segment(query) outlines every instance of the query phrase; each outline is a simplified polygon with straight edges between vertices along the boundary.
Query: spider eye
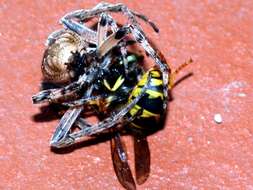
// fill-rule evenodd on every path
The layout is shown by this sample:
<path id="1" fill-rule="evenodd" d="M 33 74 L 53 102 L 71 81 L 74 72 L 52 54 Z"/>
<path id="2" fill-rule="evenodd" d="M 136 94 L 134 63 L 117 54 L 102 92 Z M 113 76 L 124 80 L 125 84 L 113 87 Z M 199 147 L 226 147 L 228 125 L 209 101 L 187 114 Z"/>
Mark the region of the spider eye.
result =
<path id="1" fill-rule="evenodd" d="M 89 43 L 88 47 L 89 46 L 91 48 L 97 48 L 97 45 L 92 43 Z"/>

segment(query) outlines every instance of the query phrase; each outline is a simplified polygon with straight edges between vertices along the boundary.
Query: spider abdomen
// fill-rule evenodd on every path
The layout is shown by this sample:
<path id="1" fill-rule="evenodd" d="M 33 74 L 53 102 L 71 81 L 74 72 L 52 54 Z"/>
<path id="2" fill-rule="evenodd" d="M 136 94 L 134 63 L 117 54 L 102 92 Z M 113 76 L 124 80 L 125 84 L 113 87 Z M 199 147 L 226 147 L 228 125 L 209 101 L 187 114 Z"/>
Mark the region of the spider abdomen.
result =
<path id="1" fill-rule="evenodd" d="M 130 96 L 129 101 L 130 102 L 138 96 L 139 96 L 142 91 L 142 89 L 146 84 L 148 88 L 144 91 L 144 95 L 143 96 L 133 108 L 129 111 L 128 115 L 131 117 L 135 117 L 131 124 L 134 127 L 144 129 L 148 129 L 152 130 L 156 128 L 160 120 L 160 118 L 164 111 L 163 106 L 164 99 L 163 88 L 163 84 L 162 75 L 160 71 L 154 68 L 153 68 L 146 73 L 138 83 L 132 92 Z M 148 76 L 150 76 L 150 80 L 148 80 Z"/>
<path id="2" fill-rule="evenodd" d="M 82 47 L 80 37 L 73 33 L 74 32 L 66 31 L 58 36 L 55 40 L 55 41 L 50 44 L 46 50 L 43 57 L 42 64 L 42 73 L 45 81 L 47 81 L 55 83 L 66 83 L 71 81 L 75 76 L 75 71 L 72 69 L 74 68 L 77 63 L 77 59 L 80 55 L 79 53 Z"/>

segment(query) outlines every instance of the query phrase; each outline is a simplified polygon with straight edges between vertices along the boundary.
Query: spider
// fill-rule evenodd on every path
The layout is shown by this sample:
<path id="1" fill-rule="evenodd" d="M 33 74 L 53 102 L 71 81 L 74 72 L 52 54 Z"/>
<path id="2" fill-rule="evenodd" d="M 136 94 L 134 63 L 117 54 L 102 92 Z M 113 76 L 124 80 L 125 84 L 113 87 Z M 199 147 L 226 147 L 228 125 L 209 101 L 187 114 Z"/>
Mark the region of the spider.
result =
<path id="1" fill-rule="evenodd" d="M 57 88 L 49 89 L 44 90 L 32 97 L 34 103 L 40 103 L 44 102 L 55 103 L 62 103 L 66 106 L 70 107 L 62 117 L 51 140 L 51 146 L 58 148 L 68 146 L 74 143 L 84 136 L 90 136 L 108 130 L 115 131 L 115 126 L 124 125 L 129 124 L 131 130 L 135 131 L 135 141 L 137 156 L 144 159 L 137 160 L 136 168 L 137 182 L 139 184 L 143 183 L 147 178 L 149 170 L 149 151 L 145 135 L 143 131 L 152 131 L 156 129 L 156 124 L 160 122 L 166 113 L 168 92 L 169 88 L 173 86 L 173 80 L 176 73 L 189 63 L 184 64 L 178 69 L 172 73 L 162 53 L 150 43 L 136 19 L 136 17 L 141 19 L 151 25 L 155 32 L 158 32 L 158 27 L 145 16 L 128 9 L 124 4 L 118 4 L 100 3 L 92 9 L 71 12 L 64 16 L 61 21 L 65 28 L 54 32 L 48 37 L 47 45 L 42 64 L 42 68 L 44 80 L 57 86 Z M 128 81 L 131 68 L 137 69 L 136 63 L 130 67 L 128 58 L 132 56 L 127 50 L 128 34 L 132 35 L 134 41 L 138 42 L 145 51 L 147 55 L 153 59 L 156 65 L 143 75 L 142 71 L 138 72 L 133 72 L 133 76 L 139 79 L 127 87 L 125 82 Z M 124 187 L 128 189 L 135 189 L 135 184 L 126 159 L 119 132 L 116 132 L 111 142 L 113 162 L 115 170 L 119 180 Z M 79 117 L 85 106 L 90 107 L 95 112 L 102 110 L 108 112 L 104 116 L 103 120 L 93 125 L 90 124 L 83 119 Z M 111 51 L 116 48 L 119 52 L 115 57 L 120 57 L 123 67 L 123 71 L 116 67 L 115 71 L 120 73 L 120 77 L 113 81 L 113 85 L 108 84 L 108 80 L 102 80 L 109 76 L 115 61 L 113 61 L 115 56 Z M 112 17 L 108 14 L 110 12 L 122 12 L 128 19 L 128 23 L 120 27 Z M 85 26 L 86 22 L 94 17 L 99 17 L 98 26 L 96 31 Z M 70 131 L 74 124 L 78 125 L 80 131 Z M 109 107 L 114 104 L 121 109 L 110 109 Z M 101 86 L 105 87 L 110 93 L 101 90 Z"/>
<path id="2" fill-rule="evenodd" d="M 162 105 L 164 100 L 162 82 L 162 76 L 159 70 L 155 68 L 153 68 L 141 77 L 138 83 L 132 81 L 127 87 L 125 83 L 130 79 L 127 75 L 124 81 L 121 85 L 117 84 L 122 75 L 116 80 L 112 80 L 112 88 L 105 82 L 103 82 L 103 86 L 107 88 L 108 94 L 104 96 L 98 96 L 80 99 L 75 101 L 65 103 L 64 105 L 71 107 L 75 107 L 91 105 L 96 105 L 95 111 L 99 109 L 99 113 L 104 113 L 106 119 L 94 125 L 89 124 L 88 122 L 74 114 L 74 110 L 67 111 L 61 120 L 51 140 L 51 146 L 58 148 L 68 146 L 74 143 L 84 136 L 92 136 L 104 131 L 112 126 L 113 137 L 111 140 L 111 150 L 113 163 L 115 171 L 120 182 L 126 189 L 135 189 L 136 186 L 129 166 L 127 162 L 125 147 L 121 140 L 118 126 L 125 127 L 132 132 L 134 143 L 136 180 L 139 185 L 144 183 L 148 177 L 150 169 L 150 154 L 148 144 L 146 137 L 148 134 L 159 129 L 158 127 L 164 112 Z M 74 122 L 81 130 L 72 132 L 71 128 Z M 189 63 L 185 63 L 172 74 L 175 74 Z M 133 76 L 138 76 L 142 73 L 136 72 Z M 104 95 L 105 90 L 103 89 L 99 94 Z M 132 67 L 136 68 L 138 66 L 133 64 L 130 68 Z M 124 107 L 128 100 L 128 106 Z M 72 124 L 66 124 L 66 120 Z M 116 105 L 116 110 L 112 105 Z M 119 73 L 123 73 L 122 69 Z"/>
<path id="3" fill-rule="evenodd" d="M 129 33 L 131 33 L 133 37 L 153 59 L 163 74 L 164 88 L 165 99 L 167 96 L 167 85 L 169 78 L 169 69 L 167 64 L 163 63 L 156 51 L 149 43 L 142 29 L 138 23 L 136 17 L 140 18 L 151 25 L 154 30 L 158 33 L 158 27 L 145 16 L 130 10 L 123 4 L 111 4 L 102 2 L 90 10 L 80 10 L 68 13 L 61 19 L 61 23 L 69 30 L 79 34 L 81 40 L 91 45 L 95 46 L 95 48 L 86 48 L 86 50 L 83 54 L 89 62 L 88 66 L 89 69 L 75 81 L 59 89 L 43 90 L 32 98 L 34 103 L 51 102 L 56 102 L 65 96 L 75 93 L 82 88 L 90 85 L 95 80 L 95 76 L 100 75 L 102 71 L 108 67 L 109 62 L 105 55 L 114 47 L 121 44 Z M 118 27 L 115 21 L 107 12 L 121 12 L 128 17 L 129 24 Z M 99 16 L 99 22 L 97 30 L 97 33 L 86 27 L 83 23 L 87 22 L 88 19 L 95 17 L 95 16 Z M 58 40 L 58 37 L 65 33 L 65 30 L 60 30 L 52 33 L 48 38 L 47 43 L 49 46 L 54 42 Z M 113 33 L 107 37 L 107 29 L 108 25 L 111 29 Z M 121 51 L 125 51 L 123 47 Z M 164 104 L 164 108 L 166 108 L 166 104 Z M 75 21 L 74 19 L 78 20 L 79 22 Z"/>
<path id="4" fill-rule="evenodd" d="M 135 17 L 140 18 L 151 25 L 154 30 L 158 33 L 158 27 L 145 16 L 130 10 L 123 4 L 111 4 L 102 2 L 97 5 L 97 6 L 89 10 L 80 10 L 68 13 L 60 20 L 67 29 L 67 31 L 62 29 L 54 32 L 48 37 L 47 44 L 50 50 L 54 44 L 59 44 L 55 47 L 62 47 L 62 41 L 70 46 L 74 41 L 75 50 L 88 61 L 82 75 L 79 76 L 77 80 L 61 88 L 44 90 L 32 97 L 33 103 L 52 102 L 56 102 L 63 99 L 68 99 L 68 97 L 77 94 L 79 90 L 84 88 L 90 90 L 87 90 L 85 97 L 89 97 L 91 95 L 93 88 L 91 85 L 96 79 L 96 77 L 101 75 L 103 71 L 109 66 L 111 57 L 106 55 L 114 46 L 121 46 L 122 54 L 125 55 L 127 50 L 122 45 L 127 34 L 132 33 L 133 37 L 144 49 L 149 56 L 153 58 L 162 75 L 163 80 L 163 94 L 164 98 L 163 105 L 163 110 L 166 110 L 167 104 L 169 74 L 170 70 L 164 59 L 162 59 L 157 51 L 151 46 Z M 51 59 L 47 56 L 43 59 L 42 70 L 47 79 L 55 79 L 55 70 L 59 70 L 58 68 L 52 69 L 53 62 L 48 60 L 56 60 L 55 56 L 51 54 Z M 107 12 L 121 12 L 128 17 L 129 23 L 119 28 L 114 20 Z M 61 80 L 64 81 L 69 81 L 71 77 L 76 76 L 69 69 L 72 64 L 67 64 L 64 62 L 61 66 L 60 74 L 57 73 L 58 78 L 63 76 L 68 79 Z M 99 21 L 97 29 L 97 33 L 88 28 L 83 24 L 89 19 L 96 16 L 99 16 Z M 67 55 L 71 55 L 73 48 L 57 48 L 62 50 L 62 54 Z M 137 97 L 135 101 L 131 102 L 130 105 L 126 106 L 126 111 L 128 111 L 140 97 Z M 107 37 L 107 27 L 111 27 L 112 34 Z M 95 45 L 95 50 L 88 48 L 91 44 Z M 82 55 L 77 51 L 80 50 L 80 46 L 83 51 Z M 82 109 L 79 109 L 79 111 L 75 110 L 78 116 Z M 66 36 L 66 33 L 70 34 L 66 37 L 62 40 L 62 36 Z M 73 32 L 80 36 L 73 35 L 75 34 L 70 35 Z M 55 63 L 59 66 L 59 61 Z M 71 74 L 61 74 L 66 72 Z M 77 40 L 73 40 L 72 38 L 78 39 Z M 75 21 L 74 19 L 78 20 L 79 22 Z M 126 62 L 124 58 L 124 65 Z"/>

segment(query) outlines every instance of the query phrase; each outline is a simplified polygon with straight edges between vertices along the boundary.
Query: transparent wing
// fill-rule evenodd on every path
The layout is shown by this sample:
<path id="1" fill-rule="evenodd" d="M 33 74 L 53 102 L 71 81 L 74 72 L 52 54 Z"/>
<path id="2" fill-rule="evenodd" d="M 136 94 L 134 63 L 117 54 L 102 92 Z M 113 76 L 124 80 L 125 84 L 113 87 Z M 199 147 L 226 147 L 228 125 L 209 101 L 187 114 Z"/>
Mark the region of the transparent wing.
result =
<path id="1" fill-rule="evenodd" d="M 112 158 L 114 169 L 118 178 L 119 181 L 122 185 L 124 187 L 127 189 L 132 190 L 136 189 L 136 187 L 131 171 L 127 161 L 127 156 L 119 134 L 117 132 L 114 137 L 111 141 L 111 150 Z"/>
<path id="2" fill-rule="evenodd" d="M 143 184 L 147 179 L 150 173 L 150 152 L 148 144 L 146 137 L 142 136 L 137 136 L 137 135 L 133 137 L 134 139 L 134 143 L 135 161 L 135 167 L 136 179 L 138 185 Z"/>

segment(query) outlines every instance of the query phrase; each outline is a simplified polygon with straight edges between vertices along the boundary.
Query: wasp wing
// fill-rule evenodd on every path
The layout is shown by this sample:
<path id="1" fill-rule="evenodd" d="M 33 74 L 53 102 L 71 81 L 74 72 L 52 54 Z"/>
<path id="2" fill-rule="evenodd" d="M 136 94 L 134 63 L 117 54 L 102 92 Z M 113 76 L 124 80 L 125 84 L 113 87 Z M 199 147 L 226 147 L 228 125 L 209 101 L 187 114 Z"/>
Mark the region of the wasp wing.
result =
<path id="1" fill-rule="evenodd" d="M 150 152 L 147 140 L 145 136 L 139 136 L 135 135 L 134 138 L 134 144 L 135 162 L 135 168 L 136 178 L 137 184 L 141 185 L 142 184 L 146 181 L 150 173 Z"/>
<path id="2" fill-rule="evenodd" d="M 127 161 L 127 157 L 126 153 L 124 149 L 124 145 L 121 140 L 120 137 L 119 133 L 116 133 L 114 137 L 111 141 L 111 150 L 112 158 L 114 169 L 119 181 L 122 185 L 124 187 L 127 189 L 132 190 L 136 189 L 136 187 L 131 171 Z"/>

